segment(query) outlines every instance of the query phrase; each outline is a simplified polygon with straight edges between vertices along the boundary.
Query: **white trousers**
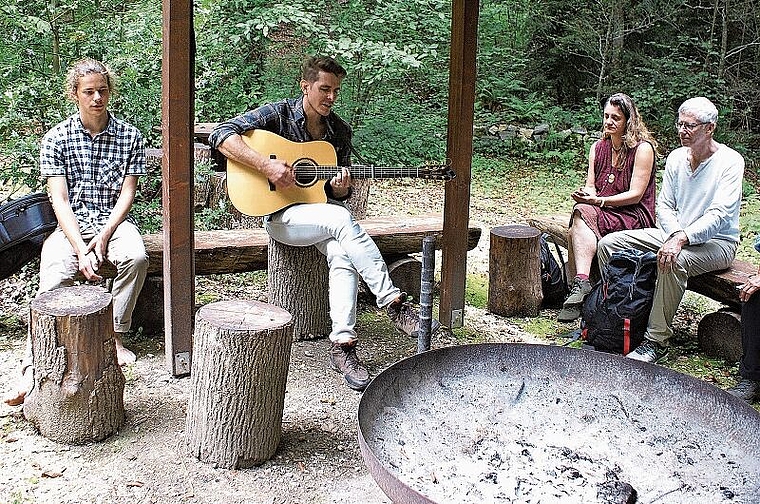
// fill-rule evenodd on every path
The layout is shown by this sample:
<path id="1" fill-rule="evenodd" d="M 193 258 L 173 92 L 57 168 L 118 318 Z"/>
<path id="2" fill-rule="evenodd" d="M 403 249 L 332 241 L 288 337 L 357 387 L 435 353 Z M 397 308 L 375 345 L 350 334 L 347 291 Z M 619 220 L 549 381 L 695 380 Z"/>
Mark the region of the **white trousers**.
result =
<path id="1" fill-rule="evenodd" d="M 673 333 L 672 322 L 686 289 L 688 278 L 712 271 L 728 268 L 732 263 L 736 254 L 737 244 L 726 240 L 714 239 L 702 244 L 685 246 L 679 254 L 673 267 L 667 271 L 658 270 L 653 303 L 645 337 L 650 340 L 665 345 Z M 601 270 L 607 264 L 613 252 L 628 249 L 657 252 L 668 237 L 660 228 L 648 228 L 610 233 L 600 240 L 598 246 L 598 257 Z"/>
<path id="2" fill-rule="evenodd" d="M 402 293 L 392 283 L 385 262 L 372 238 L 355 222 L 347 209 L 342 205 L 327 203 L 297 204 L 270 216 L 265 222 L 265 228 L 272 238 L 281 243 L 293 246 L 315 246 L 327 258 L 329 269 L 329 301 L 332 330 L 328 338 L 335 343 L 347 343 L 355 340 L 356 309 L 359 277 L 363 279 L 376 298 L 378 307 L 386 307 Z"/>

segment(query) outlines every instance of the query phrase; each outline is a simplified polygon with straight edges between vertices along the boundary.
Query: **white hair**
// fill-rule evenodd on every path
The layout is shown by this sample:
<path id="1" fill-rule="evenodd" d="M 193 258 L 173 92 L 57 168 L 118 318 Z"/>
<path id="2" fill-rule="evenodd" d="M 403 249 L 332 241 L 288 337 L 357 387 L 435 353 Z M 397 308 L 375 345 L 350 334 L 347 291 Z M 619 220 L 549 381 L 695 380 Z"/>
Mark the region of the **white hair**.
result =
<path id="1" fill-rule="evenodd" d="M 685 100 L 678 110 L 678 113 L 692 115 L 699 121 L 703 123 L 717 123 L 718 111 L 714 104 L 708 99 L 704 97 L 695 97 Z"/>

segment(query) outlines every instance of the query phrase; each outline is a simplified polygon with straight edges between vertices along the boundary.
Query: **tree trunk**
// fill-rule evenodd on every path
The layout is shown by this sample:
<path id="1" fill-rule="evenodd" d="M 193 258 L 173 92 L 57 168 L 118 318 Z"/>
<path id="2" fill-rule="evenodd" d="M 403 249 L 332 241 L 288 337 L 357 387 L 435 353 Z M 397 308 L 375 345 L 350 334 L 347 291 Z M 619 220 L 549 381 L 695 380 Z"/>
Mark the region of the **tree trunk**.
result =
<path id="1" fill-rule="evenodd" d="M 716 312 L 704 315 L 698 325 L 698 330 L 697 334 L 700 347 L 708 356 L 722 358 L 729 362 L 738 362 L 742 356 L 741 317 L 740 313 L 727 309 L 722 309 Z"/>
<path id="2" fill-rule="evenodd" d="M 292 340 L 292 317 L 286 311 L 271 305 L 254 301 L 233 300 L 213 303 L 202 307 L 196 315 L 191 378 L 191 389 L 186 418 L 186 438 L 190 452 L 202 461 L 226 469 L 244 468 L 261 464 L 273 456 L 280 441 L 285 392 Z"/>
<path id="3" fill-rule="evenodd" d="M 124 420 L 123 392 L 125 380 L 117 361 L 115 349 L 111 295 L 101 288 L 87 285 L 57 289 L 40 295 L 31 305 L 30 329 L 34 367 L 34 386 L 24 402 L 24 416 L 37 427 L 43 436 L 61 443 L 80 444 L 101 440 L 118 430 Z"/>
<path id="4" fill-rule="evenodd" d="M 492 228 L 490 237 L 488 310 L 494 314 L 506 316 L 537 316 L 543 299 L 540 272 L 540 232 L 534 228 L 522 225 L 509 225 Z"/>
<path id="5" fill-rule="evenodd" d="M 371 183 L 371 179 L 355 179 L 352 183 L 352 193 L 351 197 L 347 199 L 345 203 L 355 220 L 365 219 Z"/>
<path id="6" fill-rule="evenodd" d="M 295 340 L 313 339 L 325 337 L 331 331 L 331 321 L 329 315 L 328 282 L 329 272 L 325 257 L 314 246 L 302 247 L 288 246 L 270 238 L 268 248 L 268 273 L 267 277 L 269 302 L 286 310 L 293 315 L 294 335 Z"/>

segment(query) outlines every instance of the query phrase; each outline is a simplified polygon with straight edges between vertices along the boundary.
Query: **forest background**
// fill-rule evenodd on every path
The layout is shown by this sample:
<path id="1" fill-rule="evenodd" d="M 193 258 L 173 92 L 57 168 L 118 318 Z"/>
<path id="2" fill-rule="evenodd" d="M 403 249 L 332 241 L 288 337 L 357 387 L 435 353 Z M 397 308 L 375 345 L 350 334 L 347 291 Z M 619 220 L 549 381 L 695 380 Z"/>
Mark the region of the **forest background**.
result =
<path id="1" fill-rule="evenodd" d="M 688 96 L 707 95 L 720 109 L 718 139 L 741 152 L 747 161 L 742 222 L 743 243 L 759 229 L 757 184 L 758 152 L 760 145 L 760 8 L 754 0 L 616 0 L 578 1 L 481 0 L 480 9 L 473 176 L 479 183 L 499 185 L 510 178 L 539 173 L 550 183 L 536 204 L 541 213 L 552 214 L 568 205 L 570 199 L 553 197 L 558 179 L 572 187 L 584 180 L 589 139 L 580 142 L 566 131 L 600 130 L 600 100 L 617 91 L 632 95 L 660 144 L 660 169 L 667 153 L 679 144 L 673 125 L 678 105 Z M 214 123 L 271 100 L 298 95 L 298 69 L 305 53 L 335 55 L 349 71 L 337 109 L 355 128 L 355 145 L 366 160 L 379 164 L 415 164 L 445 158 L 451 1 L 443 0 L 297 0 L 277 3 L 258 0 L 196 0 L 195 5 L 196 63 L 196 121 Z M 161 1 L 153 0 L 11 0 L 0 7 L 0 90 L 0 182 L 9 193 L 39 188 L 38 150 L 40 135 L 76 109 L 63 99 L 62 86 L 66 66 L 82 56 L 91 56 L 107 62 L 119 77 L 119 91 L 110 104 L 115 114 L 138 126 L 151 146 L 160 148 L 161 100 Z M 501 138 L 488 133 L 489 128 L 506 124 L 520 126 L 548 125 L 550 132 L 539 141 Z M 141 196 L 135 213 L 146 232 L 160 229 L 161 201 Z M 213 212 L 198 216 L 198 227 L 214 227 Z M 742 256 L 753 255 L 743 246 Z"/>

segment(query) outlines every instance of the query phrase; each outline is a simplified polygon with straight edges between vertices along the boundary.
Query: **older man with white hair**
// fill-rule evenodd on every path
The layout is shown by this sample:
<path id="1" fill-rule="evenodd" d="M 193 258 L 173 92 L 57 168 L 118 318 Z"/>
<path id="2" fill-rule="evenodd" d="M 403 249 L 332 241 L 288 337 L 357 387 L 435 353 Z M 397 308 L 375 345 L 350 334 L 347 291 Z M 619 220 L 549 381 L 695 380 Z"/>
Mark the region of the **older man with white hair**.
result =
<path id="1" fill-rule="evenodd" d="M 708 272 L 728 268 L 733 262 L 739 241 L 739 216 L 745 160 L 738 152 L 714 140 L 718 114 L 715 104 L 703 96 L 686 100 L 679 108 L 676 128 L 682 146 L 669 153 L 656 206 L 657 227 L 612 233 L 601 239 L 598 248 L 598 257 L 601 267 L 608 262 L 612 253 L 626 248 L 657 252 L 658 272 L 653 304 L 649 319 L 644 342 L 627 356 L 633 359 L 648 362 L 658 362 L 668 354 L 668 341 L 672 334 L 672 322 L 686 288 L 688 278 Z"/>

